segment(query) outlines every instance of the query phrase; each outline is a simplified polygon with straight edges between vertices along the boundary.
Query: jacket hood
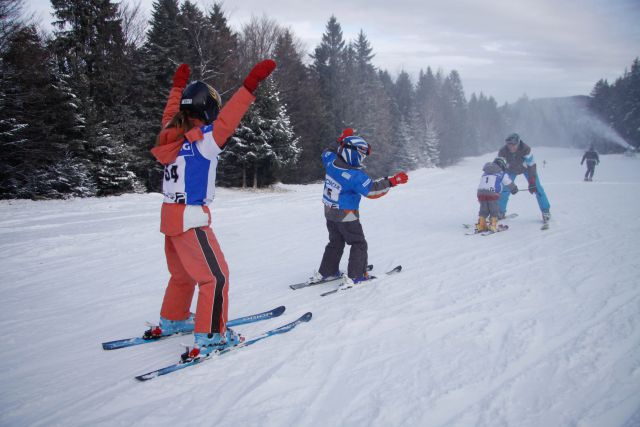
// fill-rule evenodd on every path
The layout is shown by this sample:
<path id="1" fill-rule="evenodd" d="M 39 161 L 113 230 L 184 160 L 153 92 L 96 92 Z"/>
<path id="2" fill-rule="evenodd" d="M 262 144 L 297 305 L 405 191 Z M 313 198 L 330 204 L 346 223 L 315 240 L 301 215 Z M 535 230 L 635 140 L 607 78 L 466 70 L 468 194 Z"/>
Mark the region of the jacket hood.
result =
<path id="1" fill-rule="evenodd" d="M 198 125 L 190 130 L 185 134 L 183 134 L 182 129 L 174 128 L 167 128 L 162 131 L 159 137 L 158 145 L 151 150 L 151 152 L 156 159 L 161 163 L 166 165 L 174 162 L 178 155 L 181 149 L 185 139 L 192 143 L 203 139 L 203 135 L 200 126 L 200 122 Z"/>

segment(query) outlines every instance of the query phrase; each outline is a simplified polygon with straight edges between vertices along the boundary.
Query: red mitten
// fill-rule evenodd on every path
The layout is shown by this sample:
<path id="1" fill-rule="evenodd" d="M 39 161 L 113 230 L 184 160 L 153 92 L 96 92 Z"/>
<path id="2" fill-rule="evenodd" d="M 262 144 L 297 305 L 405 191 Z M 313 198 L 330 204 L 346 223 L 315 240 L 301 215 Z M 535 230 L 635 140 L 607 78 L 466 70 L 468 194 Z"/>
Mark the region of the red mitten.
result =
<path id="1" fill-rule="evenodd" d="M 270 75 L 276 67 L 276 62 L 270 59 L 262 61 L 255 65 L 243 82 L 243 84 L 248 91 L 253 94 L 256 89 L 261 81 L 262 81 Z"/>
<path id="2" fill-rule="evenodd" d="M 174 75 L 173 80 L 173 87 L 182 88 L 186 87 L 189 77 L 190 73 L 190 69 L 188 65 L 183 63 L 179 66 Z"/>
<path id="3" fill-rule="evenodd" d="M 529 184 L 529 188 L 528 189 L 531 194 L 533 194 L 537 193 L 536 178 L 534 177 L 529 177 L 528 184 Z"/>
<path id="4" fill-rule="evenodd" d="M 399 184 L 404 184 L 409 181 L 408 180 L 408 175 L 404 172 L 400 172 L 395 175 L 391 177 L 388 178 L 391 186 L 394 187 Z"/>
<path id="5" fill-rule="evenodd" d="M 338 139 L 337 138 L 338 143 L 341 143 L 346 137 L 354 135 L 353 134 L 353 129 L 351 128 L 347 128 L 343 130 L 342 133 Z"/>

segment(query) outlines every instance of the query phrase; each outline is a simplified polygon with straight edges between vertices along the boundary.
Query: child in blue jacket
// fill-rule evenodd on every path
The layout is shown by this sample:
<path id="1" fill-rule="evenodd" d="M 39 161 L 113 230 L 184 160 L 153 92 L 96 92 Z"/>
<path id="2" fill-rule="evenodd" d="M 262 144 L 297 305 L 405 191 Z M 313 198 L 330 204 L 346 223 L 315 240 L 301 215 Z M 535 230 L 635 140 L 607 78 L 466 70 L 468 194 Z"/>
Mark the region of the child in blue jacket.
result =
<path id="1" fill-rule="evenodd" d="M 362 196 L 373 199 L 384 196 L 390 188 L 408 182 L 408 176 L 404 171 L 393 176 L 372 180 L 363 169 L 363 161 L 371 152 L 371 147 L 364 139 L 353 134 L 353 130 L 347 127 L 338 139 L 337 147 L 323 151 L 322 158 L 326 171 L 323 199 L 326 222 L 329 235 L 329 242 L 326 246 L 316 280 L 324 280 L 339 276 L 339 264 L 346 244 L 351 246 L 346 281 L 355 284 L 368 279 L 366 271 L 367 263 L 367 244 L 359 218 L 359 204 Z"/>

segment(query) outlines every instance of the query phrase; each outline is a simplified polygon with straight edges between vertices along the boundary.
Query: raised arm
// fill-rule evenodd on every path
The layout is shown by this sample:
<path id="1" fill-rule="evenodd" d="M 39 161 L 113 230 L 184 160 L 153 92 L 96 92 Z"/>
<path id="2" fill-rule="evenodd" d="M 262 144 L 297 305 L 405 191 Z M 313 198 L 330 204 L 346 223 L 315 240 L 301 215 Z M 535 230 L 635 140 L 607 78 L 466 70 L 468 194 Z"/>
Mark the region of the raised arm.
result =
<path id="1" fill-rule="evenodd" d="M 256 64 L 244 80 L 243 85 L 223 107 L 214 124 L 213 130 L 214 138 L 219 147 L 222 148 L 226 145 L 228 139 L 234 132 L 246 112 L 255 98 L 253 94 L 261 82 L 271 74 L 276 66 L 275 61 L 268 59 Z"/>
<path id="2" fill-rule="evenodd" d="M 180 106 L 180 102 L 184 88 L 185 88 L 189 78 L 190 72 L 189 66 L 186 64 L 181 64 L 176 71 L 173 78 L 173 83 L 170 94 L 164 109 L 162 119 L 162 127 L 164 128 L 167 124 L 175 115 L 179 110 Z"/>

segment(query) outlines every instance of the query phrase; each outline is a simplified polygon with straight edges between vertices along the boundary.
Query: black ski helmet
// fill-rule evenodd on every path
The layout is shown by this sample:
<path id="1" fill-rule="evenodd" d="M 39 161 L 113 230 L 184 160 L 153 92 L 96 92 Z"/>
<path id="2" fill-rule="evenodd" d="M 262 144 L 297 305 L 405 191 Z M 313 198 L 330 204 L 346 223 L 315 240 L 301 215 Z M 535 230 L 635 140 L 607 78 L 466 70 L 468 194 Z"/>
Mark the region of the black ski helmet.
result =
<path id="1" fill-rule="evenodd" d="M 506 170 L 507 166 L 507 163 L 505 158 L 503 157 L 498 157 L 494 159 L 493 163 L 494 163 L 500 167 L 503 171 Z"/>
<path id="2" fill-rule="evenodd" d="M 186 111 L 194 118 L 199 119 L 210 125 L 217 117 L 221 107 L 221 100 L 219 94 L 214 88 L 203 82 L 199 81 L 194 81 L 187 86 L 183 92 L 180 104 L 180 111 Z"/>

